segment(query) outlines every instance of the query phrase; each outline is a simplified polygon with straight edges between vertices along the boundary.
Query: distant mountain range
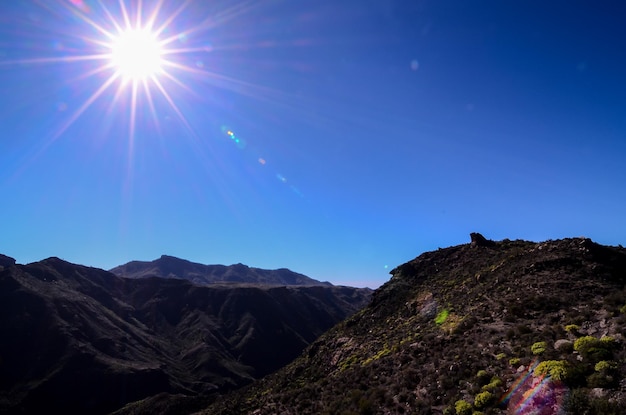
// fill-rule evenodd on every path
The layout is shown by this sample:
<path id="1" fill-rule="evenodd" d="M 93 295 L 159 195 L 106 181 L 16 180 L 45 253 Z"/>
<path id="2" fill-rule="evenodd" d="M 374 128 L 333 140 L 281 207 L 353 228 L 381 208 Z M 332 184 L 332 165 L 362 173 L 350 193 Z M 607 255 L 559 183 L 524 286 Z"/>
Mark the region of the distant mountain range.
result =
<path id="1" fill-rule="evenodd" d="M 322 282 L 284 268 L 271 270 L 249 267 L 242 264 L 237 264 L 228 266 L 222 265 L 205 265 L 166 255 L 162 255 L 159 259 L 152 261 L 133 261 L 109 270 L 116 275 L 127 278 L 141 278 L 152 277 L 185 279 L 197 284 L 234 283 L 244 283 L 278 285 L 294 285 L 305 286 L 320 285 L 331 286 L 330 282 Z"/>
<path id="2" fill-rule="evenodd" d="M 335 286 L 318 282 L 287 270 L 268 271 L 237 265 L 231 267 L 205 266 L 166 256 L 149 263 L 134 262 L 114 269 L 119 273 L 133 277 L 125 279 L 105 270 L 72 264 L 55 258 L 20 266 L 10 257 L 0 255 L 0 414 L 30 414 L 53 413 L 76 414 L 106 414 L 132 402 L 148 398 L 153 402 L 165 400 L 169 408 L 175 400 L 187 413 L 200 403 L 210 401 L 217 393 L 238 388 L 287 364 L 322 333 L 363 307 L 369 300 L 372 290 Z M 214 284 L 213 282 L 238 281 L 245 284 Z M 161 413 L 156 402 L 151 410 Z"/>

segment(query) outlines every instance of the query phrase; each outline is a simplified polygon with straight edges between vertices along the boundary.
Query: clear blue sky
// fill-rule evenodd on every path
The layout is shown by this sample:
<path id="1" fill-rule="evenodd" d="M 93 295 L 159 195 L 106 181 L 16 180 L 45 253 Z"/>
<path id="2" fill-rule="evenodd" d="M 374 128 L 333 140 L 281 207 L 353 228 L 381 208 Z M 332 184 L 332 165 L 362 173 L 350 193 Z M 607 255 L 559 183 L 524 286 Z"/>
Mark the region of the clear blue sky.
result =
<path id="1" fill-rule="evenodd" d="M 115 1 L 62 0 L 36 1 L 19 0 L 0 3 L 0 251 L 25 264 L 51 256 L 107 269 L 131 260 L 152 260 L 164 253 L 207 264 L 243 263 L 260 268 L 285 267 L 331 283 L 375 287 L 387 280 L 391 269 L 425 251 L 468 242 L 471 230 L 492 238 L 541 240 L 584 235 L 604 244 L 626 244 L 626 5 L 620 1 L 516 1 L 370 0 L 164 1 L 155 21 L 169 49 L 167 75 L 156 75 L 169 100 L 152 80 L 138 89 L 133 103 L 132 88 L 116 79 L 98 93 L 116 70 L 107 66 L 104 30 L 114 32 L 112 21 L 123 22 L 121 6 Z M 141 18 L 147 20 L 157 1 L 145 1 Z M 125 0 L 126 13 L 136 17 L 138 1 Z"/>

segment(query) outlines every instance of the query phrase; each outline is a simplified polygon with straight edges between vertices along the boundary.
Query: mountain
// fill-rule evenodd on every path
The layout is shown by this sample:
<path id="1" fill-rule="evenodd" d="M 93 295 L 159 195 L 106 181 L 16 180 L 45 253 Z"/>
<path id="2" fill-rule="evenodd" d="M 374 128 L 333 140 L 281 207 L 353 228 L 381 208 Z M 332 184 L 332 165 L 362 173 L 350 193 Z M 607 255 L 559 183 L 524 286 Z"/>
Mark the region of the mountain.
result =
<path id="1" fill-rule="evenodd" d="M 199 286 L 185 280 L 156 278 L 127 279 L 103 270 L 72 264 L 56 258 L 26 265 L 15 265 L 13 260 L 3 261 L 0 278 L 0 414 L 70 413 L 102 414 L 111 412 L 131 402 L 151 397 L 173 401 L 188 408 L 211 399 L 211 394 L 240 387 L 285 365 L 326 330 L 364 306 L 370 297 L 371 290 L 329 286 L 251 286 L 225 285 Z"/>
<path id="2" fill-rule="evenodd" d="M 14 265 L 16 262 L 16 260 L 12 258 L 5 255 L 0 254 L 0 269 L 2 269 L 4 267 L 8 267 Z"/>
<path id="3" fill-rule="evenodd" d="M 143 278 L 153 276 L 164 278 L 175 278 L 188 280 L 196 284 L 233 283 L 243 283 L 283 285 L 298 285 L 303 286 L 320 285 L 331 286 L 330 282 L 322 282 L 284 268 L 275 270 L 268 270 L 250 267 L 242 264 L 237 264 L 228 266 L 222 265 L 205 265 L 188 261 L 171 256 L 163 255 L 158 259 L 151 261 L 132 261 L 109 270 L 116 275 L 128 278 Z"/>
<path id="4" fill-rule="evenodd" d="M 494 242 L 473 233 L 472 243 L 425 253 L 391 271 L 392 278 L 374 293 L 368 306 L 327 332 L 305 350 L 299 358 L 281 370 L 243 389 L 230 393 L 200 413 L 213 415 L 262 414 L 496 414 L 523 415 L 592 414 L 626 414 L 626 289 L 626 248 L 600 245 L 584 238 L 556 240 L 538 243 L 506 240 Z"/>

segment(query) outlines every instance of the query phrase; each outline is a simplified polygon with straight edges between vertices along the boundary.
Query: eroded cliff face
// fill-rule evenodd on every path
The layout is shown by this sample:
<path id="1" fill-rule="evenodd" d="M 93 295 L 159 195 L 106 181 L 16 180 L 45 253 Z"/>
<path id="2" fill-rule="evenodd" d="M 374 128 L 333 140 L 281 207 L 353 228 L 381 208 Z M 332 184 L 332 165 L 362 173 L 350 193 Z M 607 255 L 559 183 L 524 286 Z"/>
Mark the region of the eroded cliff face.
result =
<path id="1" fill-rule="evenodd" d="M 620 247 L 601 246 L 584 237 L 536 243 L 524 241 L 481 241 L 425 253 L 393 270 L 391 280 L 375 292 L 369 306 L 331 330 L 314 343 L 292 364 L 246 389 L 235 393 L 207 408 L 205 414 L 354 414 L 398 414 L 402 413 L 489 414 L 593 414 L 626 413 L 624 331 L 626 327 L 626 250 Z"/>

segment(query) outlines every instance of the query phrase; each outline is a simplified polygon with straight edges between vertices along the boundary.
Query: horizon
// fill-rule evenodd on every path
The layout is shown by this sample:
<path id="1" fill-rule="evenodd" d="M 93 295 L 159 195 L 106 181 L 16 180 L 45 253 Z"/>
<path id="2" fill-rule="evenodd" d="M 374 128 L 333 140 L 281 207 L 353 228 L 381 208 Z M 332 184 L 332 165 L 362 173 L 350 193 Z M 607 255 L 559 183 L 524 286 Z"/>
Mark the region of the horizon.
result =
<path id="1" fill-rule="evenodd" d="M 26 264 L 55 256 L 73 263 L 107 269 L 135 260 L 150 261 L 164 254 L 203 264 L 242 264 L 263 269 L 287 268 L 315 279 L 341 285 L 378 287 L 389 280 L 389 271 L 427 251 L 469 242 L 469 232 L 479 232 L 489 239 L 544 241 L 583 235 L 602 245 L 626 245 L 626 82 L 626 25 L 626 5 L 559 1 L 512 4 L 491 0 L 445 4 L 434 0 L 286 1 L 159 2 L 63 0 L 51 3 L 7 2 L 0 5 L 0 77 L 0 181 L 2 226 L 0 252 Z M 137 60 L 131 46 L 154 38 L 160 43 L 142 48 L 156 53 Z"/>
<path id="2" fill-rule="evenodd" d="M 302 273 L 297 270 L 286 267 L 264 268 L 258 267 L 251 264 L 240 263 L 242 262 L 228 264 L 222 263 L 204 263 L 185 258 L 167 254 L 162 254 L 158 257 L 153 259 L 133 259 L 107 268 L 93 265 L 94 264 L 85 264 L 71 261 L 55 256 L 39 259 L 34 261 L 22 262 L 8 255 L 10 258 L 15 259 L 17 264 L 26 265 L 53 258 L 57 258 L 63 261 L 78 265 L 102 269 L 106 271 L 110 271 L 115 268 L 133 262 L 140 262 L 151 263 L 165 256 L 192 263 L 209 266 L 224 266 L 228 267 L 238 265 L 243 265 L 247 267 L 273 271 L 281 269 L 285 269 L 322 282 L 329 282 L 336 286 L 350 286 L 358 288 L 369 288 L 375 290 L 388 281 L 390 277 L 376 286 L 361 285 L 357 279 L 355 286 L 354 280 L 348 284 L 341 283 L 341 281 L 331 281 Z M 496 242 L 502 242 L 506 240 L 515 240 L 534 243 L 539 243 L 558 240 L 582 238 L 589 239 L 593 242 L 605 246 L 623 247 L 621 244 L 609 245 L 611 244 L 604 244 L 586 236 L 582 235 L 580 236 L 572 236 L 547 240 L 531 240 L 508 238 L 504 238 L 499 240 L 487 239 Z M 438 248 L 421 252 L 405 262 L 409 262 L 425 253 L 458 246 L 463 245 L 469 245 L 470 241 L 462 243 Z M 389 272 L 396 267 L 405 264 L 401 263 L 389 268 Z"/>

